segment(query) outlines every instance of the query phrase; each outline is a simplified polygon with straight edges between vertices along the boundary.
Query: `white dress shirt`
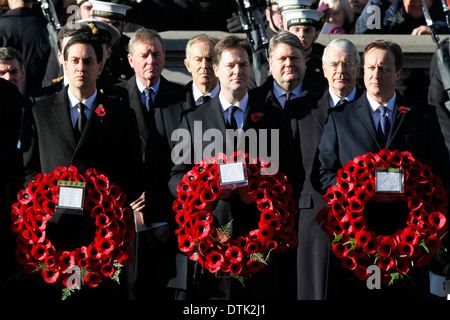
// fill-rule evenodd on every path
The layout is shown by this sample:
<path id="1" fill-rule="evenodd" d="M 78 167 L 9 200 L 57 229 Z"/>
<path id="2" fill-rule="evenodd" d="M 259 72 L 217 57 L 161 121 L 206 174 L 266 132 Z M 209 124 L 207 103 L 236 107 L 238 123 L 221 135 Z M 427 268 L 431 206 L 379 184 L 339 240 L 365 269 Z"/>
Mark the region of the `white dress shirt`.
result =
<path id="1" fill-rule="evenodd" d="M 76 123 L 78 119 L 79 115 L 78 109 L 75 106 L 80 102 L 81 102 L 86 106 L 85 111 L 86 119 L 89 119 L 90 114 L 92 110 L 97 94 L 97 90 L 95 90 L 94 94 L 85 100 L 81 101 L 74 96 L 71 92 L 70 90 L 70 86 L 69 85 L 68 94 L 70 109 L 71 118 L 73 127 L 75 128 Z"/>
<path id="2" fill-rule="evenodd" d="M 192 89 L 194 100 L 197 107 L 200 103 L 199 99 L 204 95 L 197 87 L 193 82 L 192 85 Z M 205 95 L 211 96 L 209 97 L 213 98 L 218 94 L 220 90 L 220 86 L 218 82 L 212 91 Z"/>
<path id="3" fill-rule="evenodd" d="M 225 99 L 222 95 L 223 94 L 219 94 L 219 100 L 221 104 L 223 111 L 223 115 L 225 123 L 227 122 L 228 112 L 228 108 L 233 105 L 238 107 L 238 108 L 234 113 L 234 117 L 235 117 L 238 129 L 241 129 L 243 124 L 249 97 L 247 92 L 244 97 L 236 104 L 232 104 Z"/>
<path id="4" fill-rule="evenodd" d="M 381 116 L 381 114 L 378 108 L 381 105 L 367 95 L 367 98 L 371 107 L 371 114 L 376 128 L 380 120 Z M 393 119 L 393 115 L 395 108 L 396 93 L 394 93 L 394 95 L 388 102 L 385 106 L 387 115 L 390 122 L 392 124 Z"/>

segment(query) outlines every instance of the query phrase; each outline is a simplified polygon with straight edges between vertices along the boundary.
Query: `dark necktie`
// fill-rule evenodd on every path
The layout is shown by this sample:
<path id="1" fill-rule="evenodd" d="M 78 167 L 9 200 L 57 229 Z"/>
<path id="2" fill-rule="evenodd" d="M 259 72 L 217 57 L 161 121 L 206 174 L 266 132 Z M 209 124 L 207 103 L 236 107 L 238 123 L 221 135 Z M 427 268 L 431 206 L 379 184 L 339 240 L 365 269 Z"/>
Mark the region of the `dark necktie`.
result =
<path id="1" fill-rule="evenodd" d="M 146 107 L 147 111 L 152 111 L 153 106 L 153 102 L 151 94 L 155 91 L 154 90 L 153 88 L 149 87 L 144 89 L 144 93 L 146 96 Z"/>
<path id="2" fill-rule="evenodd" d="M 342 98 L 336 103 L 335 107 L 337 107 L 347 102 L 348 101 L 344 98 Z"/>
<path id="3" fill-rule="evenodd" d="M 380 139 L 384 146 L 386 145 L 387 139 L 389 135 L 390 127 L 390 122 L 386 111 L 384 106 L 379 106 L 379 110 L 381 114 L 379 124 L 377 130 Z"/>
<path id="4" fill-rule="evenodd" d="M 234 112 L 236 111 L 238 107 L 236 106 L 230 106 L 227 111 L 228 111 L 227 116 L 227 129 L 232 129 L 236 130 L 237 128 L 237 124 L 236 120 L 234 116 Z"/>
<path id="5" fill-rule="evenodd" d="M 86 113 L 85 115 L 85 110 L 86 106 L 83 103 L 79 102 L 75 107 L 77 108 L 79 115 L 77 121 L 75 125 L 75 130 L 77 138 L 78 139 L 80 138 L 83 131 L 85 127 L 87 120 Z"/>
<path id="6" fill-rule="evenodd" d="M 286 97 L 286 103 L 288 100 L 289 102 L 292 96 L 292 92 L 287 92 L 285 93 Z"/>
<path id="7" fill-rule="evenodd" d="M 211 97 L 208 95 L 204 95 L 202 96 L 198 99 L 199 105 L 203 104 L 211 100 Z"/>

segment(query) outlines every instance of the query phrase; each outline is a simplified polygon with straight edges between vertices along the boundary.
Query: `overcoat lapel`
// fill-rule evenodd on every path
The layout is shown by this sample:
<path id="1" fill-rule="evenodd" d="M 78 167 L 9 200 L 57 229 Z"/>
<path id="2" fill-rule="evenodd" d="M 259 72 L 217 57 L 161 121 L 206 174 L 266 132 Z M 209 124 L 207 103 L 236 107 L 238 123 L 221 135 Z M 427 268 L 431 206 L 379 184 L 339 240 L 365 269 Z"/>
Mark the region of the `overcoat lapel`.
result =
<path id="1" fill-rule="evenodd" d="M 325 90 L 324 94 L 317 104 L 317 108 L 315 108 L 311 109 L 311 113 L 314 119 L 317 123 L 320 128 L 321 132 L 323 132 L 325 123 L 327 119 L 329 111 L 330 111 L 329 102 L 329 95 L 328 90 Z"/>
<path id="2" fill-rule="evenodd" d="M 363 97 L 360 99 L 361 103 L 355 109 L 356 114 L 357 112 L 356 118 L 361 120 L 363 124 L 369 132 L 369 133 L 375 142 L 380 148 L 381 150 L 381 146 L 377 138 L 377 134 L 375 126 L 371 115 L 370 106 L 368 101 L 367 98 Z M 355 130 L 356 133 L 359 130 Z"/>
<path id="3" fill-rule="evenodd" d="M 90 140 L 90 136 L 91 138 L 96 132 L 99 127 L 99 125 L 100 117 L 95 113 L 96 109 L 103 101 L 104 100 L 102 95 L 100 91 L 98 89 L 97 94 L 97 96 L 94 103 L 84 130 L 83 131 L 78 144 L 76 150 L 77 151 Z M 106 113 L 107 111 L 106 106 L 102 106 L 105 107 Z"/>
<path id="4" fill-rule="evenodd" d="M 397 93 L 397 100 L 396 98 L 395 108 L 393 116 L 393 119 L 390 132 L 388 138 L 386 145 L 388 148 L 390 144 L 393 140 L 401 126 L 404 122 L 406 117 L 406 113 L 399 112 L 398 109 L 402 104 L 402 99 Z"/>
<path id="5" fill-rule="evenodd" d="M 140 136 L 144 144 L 147 142 L 149 134 L 149 125 L 147 122 L 147 117 L 144 113 L 142 103 L 137 86 L 135 75 L 128 81 L 129 88 L 127 88 L 130 93 L 129 100 L 129 105 L 133 108 L 135 112 L 139 130 Z"/>
<path id="6" fill-rule="evenodd" d="M 77 144 L 71 118 L 68 97 L 67 93 L 68 87 L 67 85 L 63 90 L 56 95 L 54 101 L 54 106 L 53 111 L 62 131 L 66 137 L 68 141 L 75 151 Z"/>

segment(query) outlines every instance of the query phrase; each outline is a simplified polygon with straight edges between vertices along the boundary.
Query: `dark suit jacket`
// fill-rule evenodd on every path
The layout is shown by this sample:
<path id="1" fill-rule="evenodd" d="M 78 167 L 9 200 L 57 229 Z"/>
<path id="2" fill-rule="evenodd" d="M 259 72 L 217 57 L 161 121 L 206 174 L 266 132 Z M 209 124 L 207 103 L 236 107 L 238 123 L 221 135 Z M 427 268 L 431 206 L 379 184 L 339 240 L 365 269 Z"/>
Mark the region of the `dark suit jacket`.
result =
<path id="1" fill-rule="evenodd" d="M 163 126 L 164 122 L 161 118 L 160 108 L 168 104 L 178 96 L 178 91 L 182 86 L 168 81 L 161 76 L 161 82 L 153 104 L 153 112 L 150 116 L 142 104 L 136 81 L 136 77 L 134 74 L 128 81 L 117 84 L 119 88 L 124 88 L 127 92 L 128 105 L 136 114 L 139 133 L 138 141 L 141 157 L 147 168 L 159 168 L 155 170 L 144 169 L 144 174 L 140 178 L 144 183 L 146 207 L 144 212 L 147 225 L 152 224 L 146 212 L 164 212 L 165 221 L 167 221 L 167 209 L 169 202 L 167 198 L 167 180 L 159 179 L 159 177 L 164 176 L 164 170 L 160 169 L 159 162 L 166 158 L 165 146 L 160 138 L 157 127 Z M 137 246 L 135 250 L 135 269 L 130 272 L 136 279 L 136 288 L 135 293 L 137 299 L 144 299 L 161 298 L 164 293 L 165 283 L 172 272 L 173 264 L 167 246 L 157 241 L 151 236 L 150 231 L 142 231 L 137 234 L 136 240 Z M 146 171 L 155 176 L 156 182 L 151 184 L 145 181 Z M 159 193 L 160 197 L 153 198 L 155 188 Z M 162 263 L 155 264 L 153 259 L 158 259 Z M 157 165 L 151 166 L 153 161 L 157 161 Z M 168 166 L 167 162 L 161 165 Z M 166 211 L 160 210 L 162 206 Z M 150 159 L 148 164 L 146 158 Z M 145 152 L 149 153 L 148 157 Z"/>
<path id="2" fill-rule="evenodd" d="M 320 173 L 322 186 L 324 190 L 336 183 L 336 173 L 338 169 L 357 156 L 372 152 L 378 152 L 381 148 L 370 112 L 371 109 L 365 93 L 360 98 L 349 104 L 333 109 L 328 118 L 319 147 Z M 448 186 L 448 171 L 449 163 L 448 152 L 439 125 L 434 108 L 409 101 L 397 92 L 396 107 L 386 148 L 392 150 L 409 151 L 418 160 L 425 164 L 431 165 L 433 173 L 440 176 L 444 184 Z M 345 279 L 349 276 L 343 268 L 335 269 L 340 270 L 337 276 L 332 278 L 328 293 L 331 298 L 347 298 L 351 297 L 360 298 L 368 297 L 387 298 L 426 298 L 429 291 L 428 267 L 413 270 L 411 274 L 414 284 L 408 280 L 403 280 L 383 290 L 369 290 L 363 285 L 357 287 Z M 401 200 L 393 203 L 385 204 L 371 201 L 365 205 L 365 217 L 370 223 L 370 228 L 380 234 L 389 234 L 404 226 L 406 218 L 405 204 Z M 398 106 L 404 106 L 411 109 L 406 113 L 398 112 Z"/>
<path id="3" fill-rule="evenodd" d="M 134 111 L 117 101 L 109 99 L 98 90 L 95 102 L 85 128 L 78 143 L 76 140 L 69 110 L 68 85 L 60 92 L 39 101 L 33 106 L 27 117 L 27 124 L 23 139 L 24 151 L 23 155 L 27 181 L 31 181 L 37 172 L 50 173 L 56 168 L 62 166 L 67 167 L 73 165 L 82 173 L 89 168 L 94 168 L 107 176 L 111 184 L 118 184 L 126 194 L 128 203 L 138 198 L 143 191 L 143 165 L 139 147 L 139 135 Z M 95 225 L 91 220 L 90 214 L 86 212 L 82 215 L 62 214 L 57 223 L 49 223 L 46 230 L 53 242 L 60 247 L 71 250 L 91 242 L 95 231 Z M 133 285 L 133 279 L 126 278 L 127 272 L 121 272 L 121 287 L 108 281 L 101 286 L 100 290 L 85 290 L 79 298 L 95 299 L 99 297 L 117 298 Z M 42 284 L 37 284 L 35 288 L 32 284 L 30 290 L 44 290 L 49 296 L 60 295 L 60 289 L 52 285 L 41 289 Z M 94 111 L 102 103 L 106 113 L 103 117 L 99 117 Z"/>
<path id="4" fill-rule="evenodd" d="M 315 221 L 318 211 L 327 204 L 323 201 L 319 177 L 317 150 L 330 109 L 330 96 L 328 86 L 321 90 L 306 96 L 290 101 L 286 106 L 285 110 L 290 121 L 295 145 L 294 146 L 298 160 L 298 165 L 302 172 L 302 180 L 301 194 L 298 200 L 298 207 L 300 211 L 298 229 L 299 240 L 297 262 L 298 300 L 323 300 L 326 296 L 326 282 L 328 265 L 329 247 L 328 237 Z M 357 87 L 356 97 L 361 96 L 362 90 Z"/>
<path id="5" fill-rule="evenodd" d="M 0 237 L 6 251 L 3 261 L 0 268 L 1 280 L 1 292 L 9 277 L 11 276 L 16 265 L 14 255 L 16 247 L 16 236 L 11 229 L 11 219 L 10 214 L 12 204 L 17 201 L 17 192 L 21 189 L 23 182 L 23 171 L 22 158 L 17 146 L 19 138 L 21 126 L 22 112 L 25 102 L 17 87 L 11 82 L 0 78 L 0 95 L 2 98 L 2 105 L 0 109 L 0 209 L 3 214 L 0 221 L 1 226 Z"/>
<path id="6" fill-rule="evenodd" d="M 52 50 L 47 27 L 47 21 L 41 14 L 30 8 L 22 7 L 6 11 L 0 18 L 0 47 L 13 47 L 23 54 L 25 75 L 20 90 L 25 96 L 37 89 L 41 87 L 46 70 L 49 57 Z"/>
<path id="7" fill-rule="evenodd" d="M 319 148 L 319 158 L 321 163 L 320 172 L 322 184 L 324 191 L 336 182 L 336 171 L 349 161 L 360 155 L 370 152 L 378 152 L 381 148 L 377 138 L 375 126 L 370 114 L 370 107 L 365 93 L 359 99 L 340 108 L 333 109 L 328 119 Z M 412 109 L 406 113 L 399 113 L 397 109 L 395 110 L 386 148 L 392 150 L 401 150 L 410 151 L 414 157 L 420 161 L 431 165 L 435 174 L 440 175 L 446 183 L 448 174 L 449 157 L 436 115 L 434 108 L 408 100 L 397 92 L 396 107 L 404 106 Z"/>
<path id="8" fill-rule="evenodd" d="M 134 74 L 128 81 L 117 84 L 119 86 L 128 89 L 129 105 L 135 112 L 138 124 L 141 146 L 141 153 L 145 162 L 145 153 L 147 142 L 151 133 L 153 121 L 158 122 L 156 111 L 154 119 L 151 119 L 150 124 L 146 119 L 144 112 L 145 106 L 142 105 L 139 92 L 136 83 L 136 77 Z M 162 76 L 159 88 L 153 104 L 154 108 L 165 106 L 173 102 L 172 98 L 178 96 L 179 92 L 183 87 L 183 86 L 169 81 Z"/>
<path id="9" fill-rule="evenodd" d="M 31 180 L 38 172 L 51 173 L 56 167 L 74 165 L 82 172 L 89 168 L 95 168 L 106 175 L 112 183 L 118 183 L 128 194 L 128 200 L 133 201 L 143 190 L 143 184 L 142 177 L 143 167 L 139 152 L 138 133 L 135 114 L 121 103 L 107 98 L 99 90 L 94 106 L 103 105 L 106 112 L 105 117 L 99 118 L 93 109 L 79 142 L 76 142 L 70 115 L 67 91 L 68 86 L 60 92 L 39 101 L 33 106 L 27 118 L 27 126 L 24 135 L 24 160 L 27 181 Z"/>
<path id="10" fill-rule="evenodd" d="M 155 107 L 155 126 L 156 130 L 149 136 L 146 151 L 146 159 L 145 166 L 146 178 L 145 191 L 146 203 L 153 204 L 145 207 L 145 221 L 148 226 L 154 223 L 166 223 L 170 226 L 171 237 L 168 247 L 164 248 L 165 254 L 170 255 L 165 260 L 165 265 L 160 264 L 161 270 L 158 275 L 160 279 L 166 274 L 167 287 L 187 290 L 188 268 L 188 259 L 178 249 L 176 236 L 174 232 L 178 227 L 174 219 L 173 202 L 175 199 L 169 189 L 168 183 L 170 179 L 170 173 L 173 165 L 171 155 L 171 149 L 174 143 L 171 139 L 172 132 L 178 128 L 182 119 L 183 113 L 196 107 L 192 91 L 192 80 L 184 88 L 179 95 L 170 91 L 163 101 L 172 102 L 168 105 L 160 106 Z M 173 269 L 176 265 L 176 271 Z"/>
<path id="11" fill-rule="evenodd" d="M 294 264 L 290 264 L 283 272 L 278 269 L 282 264 L 273 263 L 271 267 L 252 277 L 246 284 L 246 291 L 239 290 L 239 282 L 237 288 L 230 290 L 229 286 L 234 286 L 235 282 L 217 278 L 205 271 L 197 287 L 193 292 L 193 296 L 202 298 L 214 296 L 218 298 L 243 297 L 248 293 L 247 297 L 264 299 L 287 297 L 292 293 L 287 290 L 279 292 L 280 285 L 292 286 L 292 282 L 283 281 L 279 279 L 288 275 L 293 276 L 289 269 Z M 280 134 L 279 145 L 279 171 L 286 174 L 296 193 L 298 196 L 298 173 L 294 158 L 290 148 L 292 142 L 287 129 L 288 124 L 283 111 L 270 105 L 256 103 L 252 96 L 250 96 L 243 124 L 243 130 L 255 129 L 258 133 L 258 129 L 279 129 Z M 226 128 L 219 97 L 218 95 L 210 101 L 185 114 L 179 128 L 188 130 L 193 138 L 195 134 L 202 134 L 209 129 L 218 129 L 224 138 L 223 153 L 226 149 Z M 244 205 L 237 194 L 227 199 L 218 201 L 213 213 L 217 220 L 217 225 L 224 225 L 233 218 L 232 236 L 245 235 L 250 229 L 254 228 L 258 215 L 252 205 Z M 169 185 L 172 194 L 176 197 L 176 188 L 185 173 L 189 171 L 194 160 L 194 151 L 183 160 L 187 162 L 173 165 L 171 179 Z M 260 121 L 254 122 L 251 118 L 251 113 L 265 113 Z M 201 121 L 201 132 L 194 133 L 194 121 Z M 201 147 L 202 152 L 211 142 L 202 140 Z M 224 281 L 228 283 L 225 287 L 220 287 Z M 194 141 L 191 141 L 190 146 L 192 151 Z M 270 151 L 270 141 L 268 145 Z"/>
<path id="12" fill-rule="evenodd" d="M 171 157 L 171 150 L 175 142 L 171 140 L 172 133 L 179 127 L 184 113 L 195 108 L 195 103 L 192 91 L 192 80 L 182 90 L 170 91 L 166 91 L 167 95 L 161 99 L 166 103 L 155 108 L 155 130 L 152 134 L 148 136 L 146 152 L 146 192 L 146 202 L 155 204 L 146 209 L 146 219 L 147 223 L 162 222 L 171 222 L 173 217 L 170 216 L 172 212 L 172 204 L 174 199 L 168 188 L 168 182 L 170 178 L 170 173 L 173 165 Z"/>

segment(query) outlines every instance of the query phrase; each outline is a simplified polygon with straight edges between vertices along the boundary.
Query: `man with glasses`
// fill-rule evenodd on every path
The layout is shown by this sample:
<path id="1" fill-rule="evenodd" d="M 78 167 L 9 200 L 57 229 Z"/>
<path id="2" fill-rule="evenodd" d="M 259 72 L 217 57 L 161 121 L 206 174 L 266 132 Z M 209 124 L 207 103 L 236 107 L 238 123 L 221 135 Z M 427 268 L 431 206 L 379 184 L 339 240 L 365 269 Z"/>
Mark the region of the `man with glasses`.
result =
<path id="1" fill-rule="evenodd" d="M 384 148 L 391 150 L 409 151 L 415 159 L 431 166 L 434 174 L 439 175 L 444 186 L 448 186 L 448 176 L 449 156 L 434 108 L 406 98 L 396 90 L 396 85 L 402 75 L 403 54 L 399 45 L 390 41 L 378 40 L 367 45 L 364 54 L 364 82 L 366 90 L 359 98 L 343 106 L 333 108 L 329 116 L 319 145 L 318 156 L 320 163 L 320 180 L 324 193 L 336 183 L 337 171 L 354 158 L 371 152 L 377 153 Z M 425 266 L 414 269 L 409 278 L 398 280 L 391 286 L 386 285 L 379 290 L 370 290 L 365 284 L 359 285 L 348 280 L 353 276 L 350 271 L 337 265 L 334 269 L 329 268 L 327 291 L 327 299 L 430 299 L 429 267 Z M 405 224 L 408 209 L 400 198 L 400 193 L 392 193 L 376 192 L 365 206 L 364 217 L 370 224 L 370 229 L 379 234 L 391 234 Z M 399 107 L 405 108 L 408 112 L 400 112 Z M 331 260 L 336 258 L 331 254 Z"/>
<path id="2" fill-rule="evenodd" d="M 317 92 L 292 101 L 286 108 L 286 112 L 290 120 L 296 146 L 299 157 L 299 167 L 304 168 L 304 174 L 305 178 L 299 200 L 300 215 L 298 229 L 299 244 L 297 248 L 297 292 L 299 300 L 324 300 L 326 296 L 326 282 L 329 253 L 329 242 L 327 237 L 315 220 L 318 211 L 326 205 L 322 198 L 322 192 L 319 184 L 317 170 L 317 148 L 320 141 L 329 111 L 342 99 L 346 98 L 350 101 L 359 96 L 363 90 L 355 86 L 360 69 L 360 58 L 357 49 L 351 41 L 344 39 L 335 39 L 328 44 L 324 50 L 323 61 L 323 67 L 324 74 L 328 81 L 328 86 Z"/>
<path id="3" fill-rule="evenodd" d="M 283 29 L 282 24 L 282 19 L 281 15 L 280 6 L 276 0 L 270 0 L 265 10 L 265 16 L 268 23 L 266 29 L 266 35 L 269 40 L 272 36 L 273 36 L 278 32 Z"/>

